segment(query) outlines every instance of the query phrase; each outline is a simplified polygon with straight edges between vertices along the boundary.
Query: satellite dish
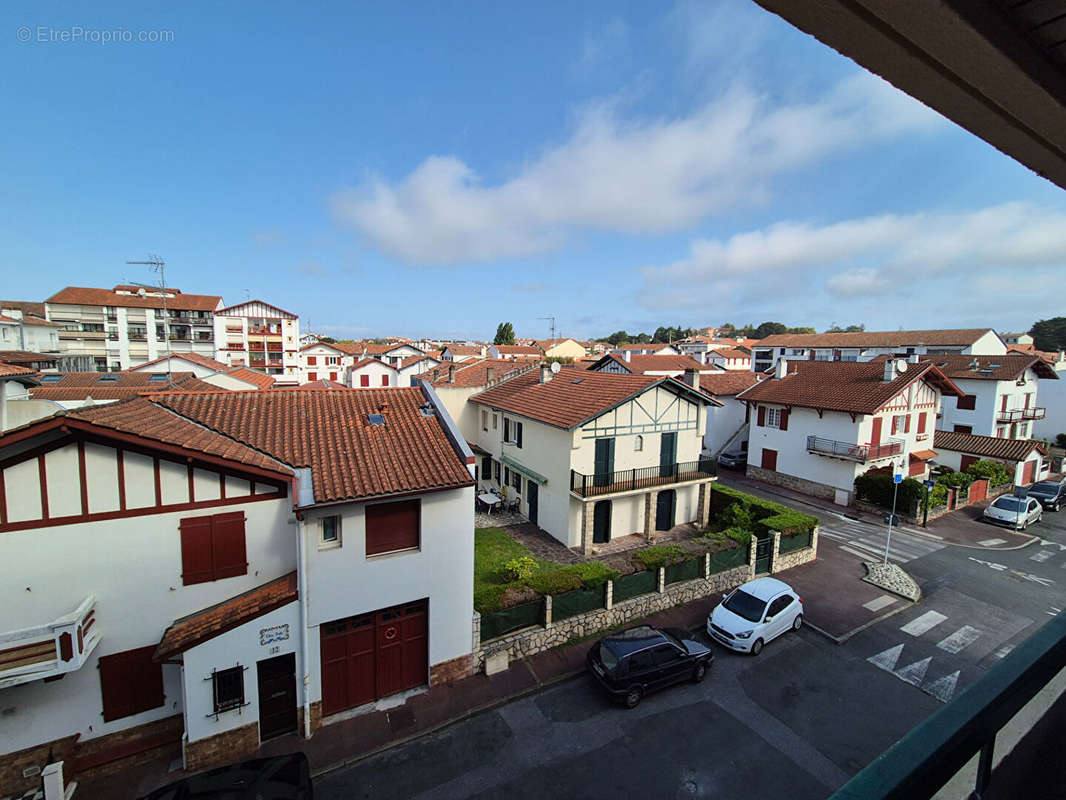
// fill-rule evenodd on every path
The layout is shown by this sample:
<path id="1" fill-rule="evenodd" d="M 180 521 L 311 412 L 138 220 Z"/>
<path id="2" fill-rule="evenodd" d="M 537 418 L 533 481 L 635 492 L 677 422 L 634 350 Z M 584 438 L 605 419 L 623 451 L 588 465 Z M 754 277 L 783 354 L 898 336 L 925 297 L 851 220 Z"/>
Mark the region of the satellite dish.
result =
<path id="1" fill-rule="evenodd" d="M 908 364 L 905 359 L 896 359 L 896 367 L 901 374 L 907 370 Z"/>
<path id="2" fill-rule="evenodd" d="M 145 297 L 147 293 L 145 288 L 142 287 L 138 289 L 137 293 L 141 298 Z"/>
<path id="3" fill-rule="evenodd" d="M 556 361 L 550 364 L 550 369 L 553 374 L 559 373 L 561 368 L 560 363 Z"/>

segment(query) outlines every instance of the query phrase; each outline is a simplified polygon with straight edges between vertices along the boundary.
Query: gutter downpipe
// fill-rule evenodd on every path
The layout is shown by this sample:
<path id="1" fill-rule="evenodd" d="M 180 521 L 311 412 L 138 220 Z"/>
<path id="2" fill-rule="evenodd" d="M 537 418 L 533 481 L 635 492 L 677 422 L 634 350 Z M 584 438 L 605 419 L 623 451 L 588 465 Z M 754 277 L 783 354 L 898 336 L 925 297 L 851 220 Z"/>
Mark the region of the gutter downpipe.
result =
<path id="1" fill-rule="evenodd" d="M 311 729 L 309 692 L 310 682 L 307 625 L 307 588 L 306 565 L 304 534 L 304 523 L 302 513 L 297 513 L 298 551 L 298 572 L 302 670 L 302 682 L 304 737 L 309 740 L 312 734 Z"/>

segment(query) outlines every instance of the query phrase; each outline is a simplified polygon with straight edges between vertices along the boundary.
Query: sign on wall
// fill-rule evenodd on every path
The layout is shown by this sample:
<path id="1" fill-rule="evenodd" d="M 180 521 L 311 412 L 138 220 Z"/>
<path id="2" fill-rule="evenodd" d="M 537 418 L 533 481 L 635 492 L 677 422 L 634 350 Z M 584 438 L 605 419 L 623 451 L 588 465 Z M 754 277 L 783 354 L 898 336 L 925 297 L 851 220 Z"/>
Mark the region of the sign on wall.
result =
<path id="1" fill-rule="evenodd" d="M 289 624 L 282 624 L 261 629 L 259 630 L 260 640 L 260 645 L 264 646 L 289 639 Z"/>

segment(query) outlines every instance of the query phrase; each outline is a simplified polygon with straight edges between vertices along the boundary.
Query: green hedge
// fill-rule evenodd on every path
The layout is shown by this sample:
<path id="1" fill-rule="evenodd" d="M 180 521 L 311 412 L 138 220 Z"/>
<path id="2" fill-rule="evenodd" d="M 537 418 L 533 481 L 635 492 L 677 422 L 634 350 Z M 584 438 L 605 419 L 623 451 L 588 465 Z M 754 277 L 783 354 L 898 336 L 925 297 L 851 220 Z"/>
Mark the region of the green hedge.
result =
<path id="1" fill-rule="evenodd" d="M 685 559 L 687 555 L 686 551 L 677 544 L 668 544 L 647 547 L 635 551 L 632 557 L 646 568 L 651 570 L 677 563 Z"/>
<path id="2" fill-rule="evenodd" d="M 617 577 L 619 573 L 599 562 L 584 562 L 535 573 L 525 585 L 541 594 L 559 595 L 572 590 L 598 587 Z"/>
<path id="3" fill-rule="evenodd" d="M 482 615 L 481 620 L 480 639 L 484 642 L 504 635 L 513 631 L 532 626 L 544 624 L 544 602 L 541 598 L 537 600 L 509 608 Z"/>
<path id="4" fill-rule="evenodd" d="M 885 473 L 873 473 L 869 472 L 856 478 L 854 482 L 857 496 L 861 500 L 875 504 L 887 510 L 892 509 L 895 486 L 892 475 Z M 905 478 L 898 486 L 898 495 L 895 503 L 898 514 L 914 514 L 924 496 L 925 490 L 923 484 L 913 478 Z"/>
<path id="5" fill-rule="evenodd" d="M 658 577 L 657 570 L 646 570 L 621 577 L 614 580 L 613 587 L 613 603 L 619 603 L 637 596 L 657 591 L 658 587 Z"/>
<path id="6" fill-rule="evenodd" d="M 679 563 L 665 567 L 664 583 L 670 584 L 694 579 L 702 576 L 703 572 L 703 557 L 695 557 Z"/>
<path id="7" fill-rule="evenodd" d="M 967 472 L 953 472 L 939 476 L 936 480 L 937 483 L 948 487 L 960 489 L 967 489 L 978 477 Z"/>
<path id="8" fill-rule="evenodd" d="M 605 586 L 598 586 L 594 588 L 579 589 L 553 596 L 552 601 L 552 622 L 560 621 L 581 613 L 605 607 L 605 597 L 606 593 Z"/>
<path id="9" fill-rule="evenodd" d="M 748 547 L 737 547 L 731 549 L 715 552 L 710 555 L 710 573 L 713 574 L 737 567 L 747 563 L 749 552 Z"/>
<path id="10" fill-rule="evenodd" d="M 712 508 L 716 510 L 715 518 L 720 526 L 753 529 L 756 535 L 764 537 L 769 530 L 777 530 L 790 533 L 795 532 L 812 531 L 818 522 L 816 518 L 779 503 L 757 497 L 738 490 L 715 483 L 712 487 Z"/>
<path id="11" fill-rule="evenodd" d="M 779 553 L 789 552 L 811 546 L 813 535 L 810 531 L 805 533 L 800 533 L 787 536 L 781 535 L 779 543 Z"/>
<path id="12" fill-rule="evenodd" d="M 997 462 L 985 459 L 987 460 L 980 460 L 968 466 L 965 472 L 978 478 L 988 479 L 991 486 L 995 487 L 1012 482 L 1012 475 L 1005 466 Z"/>

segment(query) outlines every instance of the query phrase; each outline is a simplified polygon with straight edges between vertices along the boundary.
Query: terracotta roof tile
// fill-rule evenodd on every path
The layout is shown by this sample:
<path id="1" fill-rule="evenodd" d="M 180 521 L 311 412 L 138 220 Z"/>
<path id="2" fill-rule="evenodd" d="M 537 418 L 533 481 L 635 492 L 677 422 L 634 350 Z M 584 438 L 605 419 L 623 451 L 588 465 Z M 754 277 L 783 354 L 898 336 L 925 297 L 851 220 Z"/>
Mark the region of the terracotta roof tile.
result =
<path id="1" fill-rule="evenodd" d="M 8 300 L 0 300 L 0 308 L 22 311 L 23 315 L 32 315 L 44 319 L 46 315 L 45 306 L 43 302 L 16 301 Z"/>
<path id="2" fill-rule="evenodd" d="M 852 332 L 809 334 L 784 334 L 772 335 L 760 340 L 751 340 L 745 343 L 753 347 L 836 348 L 877 347 L 896 347 L 921 344 L 936 346 L 962 346 L 971 345 L 992 329 L 987 328 L 977 329 L 953 329 L 874 332 Z"/>
<path id="3" fill-rule="evenodd" d="M 5 363 L 0 362 L 0 377 L 21 376 L 33 376 L 37 374 L 34 370 Z"/>
<path id="4" fill-rule="evenodd" d="M 714 350 L 707 355 L 712 355 L 716 354 L 727 359 L 746 359 L 750 360 L 750 353 L 736 348 L 726 348 L 722 349 Z"/>
<path id="5" fill-rule="evenodd" d="M 119 286 L 114 289 L 123 289 L 134 292 L 134 294 L 121 294 L 113 289 L 78 287 L 66 287 L 49 298 L 45 302 L 51 304 L 57 304 L 161 309 L 163 305 L 163 298 L 150 296 L 142 297 L 135 293 L 142 287 L 126 286 Z M 193 310 L 214 312 L 221 304 L 222 297 L 218 296 L 183 294 L 177 289 L 170 288 L 166 291 L 174 295 L 166 297 L 166 307 L 171 310 Z"/>
<path id="6" fill-rule="evenodd" d="M 331 348 L 345 355 L 354 356 L 362 356 L 366 348 L 365 342 L 336 342 L 330 343 L 318 341 L 306 345 L 300 348 L 301 353 L 302 352 L 315 347 L 324 347 Z"/>
<path id="7" fill-rule="evenodd" d="M 628 361 L 620 354 L 609 354 L 604 356 L 597 362 L 606 364 L 608 360 L 613 360 L 636 374 L 645 374 L 649 372 L 658 372 L 673 371 L 682 372 L 687 369 L 703 370 L 714 368 L 701 364 L 690 356 L 686 355 L 643 355 L 635 354 L 631 355 Z"/>
<path id="8" fill-rule="evenodd" d="M 155 661 L 163 660 L 179 654 L 222 633 L 266 614 L 298 599 L 297 573 L 294 571 L 286 575 L 200 611 L 176 620 L 166 630 L 154 655 Z"/>
<path id="9" fill-rule="evenodd" d="M 517 355 L 526 355 L 537 356 L 542 355 L 541 349 L 533 345 L 494 345 L 500 354 Z"/>
<path id="10" fill-rule="evenodd" d="M 140 370 L 147 366 L 151 366 L 165 361 L 169 358 L 182 360 L 217 371 L 228 370 L 228 365 L 209 357 L 193 352 L 186 353 L 173 353 L 169 356 L 164 356 L 135 366 L 125 371 L 130 372 Z"/>
<path id="11" fill-rule="evenodd" d="M 59 356 L 28 351 L 14 350 L 0 351 L 0 362 L 15 364 L 39 362 L 58 362 Z"/>
<path id="12" fill-rule="evenodd" d="M 152 395 L 151 400 L 192 421 L 274 457 L 290 466 L 312 468 L 315 501 L 324 502 L 365 498 L 414 491 L 471 485 L 472 480 L 463 458 L 456 451 L 436 416 L 424 416 L 420 410 L 427 402 L 418 387 L 356 390 L 273 390 L 269 392 L 176 393 Z M 367 417 L 373 413 L 385 416 L 385 425 L 372 425 Z"/>
<path id="13" fill-rule="evenodd" d="M 939 355 L 929 356 L 926 360 L 934 364 L 951 379 L 1001 380 L 1006 381 L 1015 380 L 1024 375 L 1026 369 L 1032 367 L 1040 378 L 1058 379 L 1058 375 L 1044 360 L 1035 355 L 1011 354 L 1000 356 L 976 356 L 960 355 Z"/>
<path id="14" fill-rule="evenodd" d="M 700 376 L 700 388 L 712 396 L 731 396 L 736 395 L 761 381 L 765 376 L 760 374 L 744 371 L 735 370 L 722 373 L 709 375 L 705 374 Z"/>
<path id="15" fill-rule="evenodd" d="M 391 370 L 396 370 L 393 366 L 382 361 L 380 359 L 367 357 L 360 360 L 351 367 L 352 371 L 360 369 L 366 366 L 372 366 L 384 367 Z"/>
<path id="16" fill-rule="evenodd" d="M 934 366 L 928 363 L 911 364 L 891 382 L 883 381 L 884 363 L 880 361 L 852 362 L 788 361 L 788 373 L 783 379 L 769 377 L 741 393 L 740 399 L 773 404 L 868 414 L 874 413 L 905 387 L 916 380 L 924 379 L 938 386 L 945 395 L 962 396 L 962 392 Z"/>
<path id="17" fill-rule="evenodd" d="M 91 397 L 95 400 L 108 400 L 125 399 L 148 393 L 171 391 L 176 388 L 186 391 L 219 391 L 218 387 L 197 379 L 191 372 L 172 372 L 173 387 L 165 380 L 167 373 L 133 372 L 107 373 L 96 372 L 51 373 L 62 377 L 58 380 L 46 382 L 42 374 L 42 385 L 30 389 L 32 398 L 59 401 L 81 400 Z"/>
<path id="18" fill-rule="evenodd" d="M 445 348 L 454 355 L 476 356 L 480 358 L 483 354 L 483 348 L 479 346 L 453 345 L 449 345 Z"/>
<path id="19" fill-rule="evenodd" d="M 434 364 L 439 364 L 440 360 L 427 354 L 423 354 L 421 355 L 415 355 L 409 356 L 403 359 L 400 364 L 400 368 L 406 368 L 416 364 L 424 360 L 428 360 L 434 362 Z"/>
<path id="20" fill-rule="evenodd" d="M 940 450 L 947 450 L 994 459 L 999 459 L 1016 462 L 1025 460 L 1035 448 L 1046 456 L 1047 452 L 1042 443 L 1027 439 L 1012 439 L 936 430 L 934 434 L 934 447 Z"/>
<path id="21" fill-rule="evenodd" d="M 589 371 L 563 370 L 547 383 L 540 384 L 540 369 L 533 369 L 470 398 L 470 402 L 486 405 L 525 416 L 560 428 L 571 429 L 636 395 L 659 382 L 673 380 L 662 376 L 632 375 Z"/>
<path id="22" fill-rule="evenodd" d="M 326 379 L 318 379 L 320 380 L 311 381 L 300 384 L 298 388 L 302 390 L 311 389 L 348 389 L 344 384 Z"/>
<path id="23" fill-rule="evenodd" d="M 422 374 L 436 386 L 446 387 L 480 387 L 488 385 L 488 371 L 493 369 L 493 381 L 518 374 L 533 367 L 531 363 L 506 359 L 481 359 L 474 361 L 455 363 L 446 362 Z M 453 380 L 449 381 L 449 366 L 454 366 Z"/>
<path id="24" fill-rule="evenodd" d="M 246 367 L 235 367 L 227 370 L 227 374 L 250 383 L 261 389 L 270 389 L 276 382 L 276 378 Z"/>

